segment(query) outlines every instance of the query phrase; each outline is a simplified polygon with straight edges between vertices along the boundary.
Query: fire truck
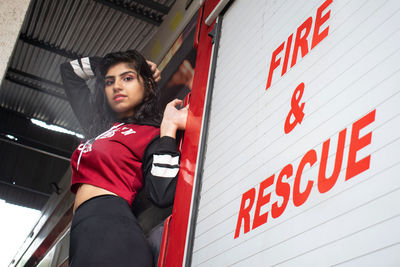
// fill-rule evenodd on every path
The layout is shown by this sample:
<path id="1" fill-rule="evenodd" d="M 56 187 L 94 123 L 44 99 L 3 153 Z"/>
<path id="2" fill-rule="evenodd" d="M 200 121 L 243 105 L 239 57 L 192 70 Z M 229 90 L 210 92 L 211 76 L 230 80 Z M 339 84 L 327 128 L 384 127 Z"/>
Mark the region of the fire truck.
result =
<path id="1" fill-rule="evenodd" d="M 274 0 L 207 0 L 198 3 L 194 44 L 197 56 L 193 86 L 186 100 L 189 105 L 189 116 L 181 146 L 182 152 L 180 172 L 173 206 L 161 220 L 160 240 L 161 244 L 158 266 L 364 266 L 398 266 L 400 262 L 400 168 L 400 65 L 400 1 L 324 0 L 278 1 Z M 56 266 L 67 266 L 68 244 L 68 228 L 72 215 L 72 194 L 66 192 L 52 198 L 36 228 L 33 240 L 22 248 L 15 266 L 39 266 L 47 260 Z M 68 178 L 61 187 L 68 188 Z"/>

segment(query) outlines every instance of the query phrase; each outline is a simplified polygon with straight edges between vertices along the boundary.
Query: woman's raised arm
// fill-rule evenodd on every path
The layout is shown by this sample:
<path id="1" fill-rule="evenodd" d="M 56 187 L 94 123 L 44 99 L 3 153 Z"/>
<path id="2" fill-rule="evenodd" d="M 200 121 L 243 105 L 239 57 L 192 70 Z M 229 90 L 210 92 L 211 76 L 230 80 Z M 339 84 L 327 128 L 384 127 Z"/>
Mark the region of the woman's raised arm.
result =
<path id="1" fill-rule="evenodd" d="M 60 67 L 61 75 L 64 86 L 64 88 L 70 104 L 84 131 L 87 134 L 89 127 L 92 123 L 94 108 L 92 105 L 91 94 L 86 82 L 87 81 L 95 77 L 94 73 L 102 57 L 84 57 L 86 58 L 77 59 L 70 62 L 65 62 Z"/>

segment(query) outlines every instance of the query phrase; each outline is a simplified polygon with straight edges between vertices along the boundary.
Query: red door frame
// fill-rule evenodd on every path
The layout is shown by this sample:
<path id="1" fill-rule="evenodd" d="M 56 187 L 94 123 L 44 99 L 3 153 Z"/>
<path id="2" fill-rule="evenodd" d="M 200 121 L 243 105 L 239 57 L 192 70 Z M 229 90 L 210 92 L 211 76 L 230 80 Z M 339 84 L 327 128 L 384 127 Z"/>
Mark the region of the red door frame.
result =
<path id="1" fill-rule="evenodd" d="M 197 56 L 189 112 L 185 133 L 185 137 L 183 141 L 180 172 L 177 185 L 174 205 L 168 231 L 168 244 L 162 262 L 159 262 L 159 266 L 171 267 L 182 266 L 185 252 L 185 248 L 190 216 L 190 211 L 192 199 L 192 193 L 195 175 L 201 130 L 203 115 L 210 65 L 212 49 L 212 39 L 208 34 L 214 27 L 214 23 L 208 27 L 205 23 L 205 20 L 219 2 L 221 0 L 207 0 L 199 10 L 199 19 L 196 31 L 198 34 L 195 38 L 195 48 L 197 45 Z"/>

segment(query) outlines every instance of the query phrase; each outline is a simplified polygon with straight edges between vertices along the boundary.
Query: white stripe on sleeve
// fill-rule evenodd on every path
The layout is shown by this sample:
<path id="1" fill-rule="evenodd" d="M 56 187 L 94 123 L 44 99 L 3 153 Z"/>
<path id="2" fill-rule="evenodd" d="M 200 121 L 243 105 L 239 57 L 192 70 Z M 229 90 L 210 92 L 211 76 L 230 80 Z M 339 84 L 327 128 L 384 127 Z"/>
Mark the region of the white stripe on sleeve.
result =
<path id="1" fill-rule="evenodd" d="M 153 155 L 153 163 L 160 164 L 177 165 L 179 164 L 179 156 L 172 157 L 171 155 Z"/>
<path id="2" fill-rule="evenodd" d="M 179 170 L 179 168 L 178 167 L 172 168 L 163 167 L 155 166 L 154 163 L 151 170 L 151 174 L 154 176 L 168 178 L 172 178 L 176 176 Z"/>
<path id="3" fill-rule="evenodd" d="M 90 78 L 94 77 L 94 74 L 91 68 L 90 61 L 89 62 L 89 57 L 84 57 L 86 58 L 82 58 L 81 60 L 83 71 L 86 74 L 88 78 Z"/>
<path id="4" fill-rule="evenodd" d="M 89 78 L 81 68 L 79 64 L 78 60 L 74 60 L 70 62 L 71 65 L 76 75 L 77 75 L 81 78 L 85 80 L 87 80 Z"/>

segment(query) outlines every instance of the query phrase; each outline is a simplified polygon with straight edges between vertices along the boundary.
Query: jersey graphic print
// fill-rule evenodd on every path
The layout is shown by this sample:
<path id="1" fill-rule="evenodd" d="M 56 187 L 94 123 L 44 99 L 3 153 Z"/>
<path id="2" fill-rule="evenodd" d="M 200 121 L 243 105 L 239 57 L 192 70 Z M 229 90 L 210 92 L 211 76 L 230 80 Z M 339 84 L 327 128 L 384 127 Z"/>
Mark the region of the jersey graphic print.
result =
<path id="1" fill-rule="evenodd" d="M 79 145 L 77 149 L 83 153 L 91 152 L 92 150 L 92 144 L 88 143 L 89 144 L 83 144 L 83 143 Z"/>

